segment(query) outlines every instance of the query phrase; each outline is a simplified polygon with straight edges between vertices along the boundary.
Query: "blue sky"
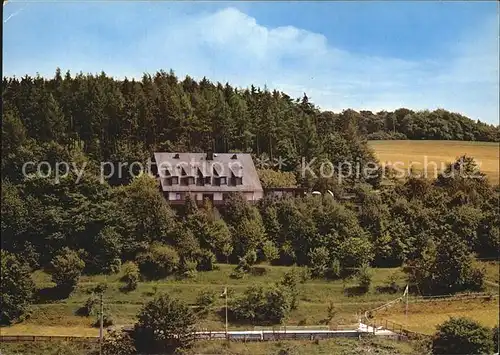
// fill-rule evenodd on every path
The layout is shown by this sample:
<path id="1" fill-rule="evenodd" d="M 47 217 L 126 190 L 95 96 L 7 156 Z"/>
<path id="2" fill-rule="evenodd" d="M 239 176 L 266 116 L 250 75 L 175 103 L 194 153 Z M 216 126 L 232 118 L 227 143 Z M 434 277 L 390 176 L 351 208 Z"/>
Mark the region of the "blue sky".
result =
<path id="1" fill-rule="evenodd" d="M 56 67 L 74 72 L 105 72 L 116 77 L 140 77 L 142 73 L 173 69 L 180 76 L 207 77 L 213 81 L 229 82 L 235 86 L 246 87 L 252 84 L 282 90 L 293 96 L 301 96 L 305 91 L 313 102 L 323 109 L 338 111 L 347 108 L 377 110 L 405 107 L 416 109 L 444 108 L 463 113 L 474 119 L 498 124 L 499 65 L 498 44 L 498 5 L 494 2 L 404 2 L 400 1 L 360 2 L 115 2 L 111 1 L 63 2 L 30 2 L 10 1 L 4 6 L 3 73 L 8 76 L 40 73 L 44 76 L 52 76 Z"/>

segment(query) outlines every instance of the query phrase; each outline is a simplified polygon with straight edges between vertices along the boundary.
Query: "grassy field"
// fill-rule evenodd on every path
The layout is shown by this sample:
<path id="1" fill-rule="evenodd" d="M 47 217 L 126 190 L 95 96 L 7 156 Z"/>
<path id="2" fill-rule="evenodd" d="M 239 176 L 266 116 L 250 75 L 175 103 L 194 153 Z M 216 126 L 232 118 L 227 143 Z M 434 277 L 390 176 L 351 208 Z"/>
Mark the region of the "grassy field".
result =
<path id="1" fill-rule="evenodd" d="M 416 344 L 404 342 L 397 342 L 380 339 L 366 338 L 361 340 L 353 339 L 336 339 L 317 341 L 294 341 L 272 342 L 233 342 L 229 343 L 218 341 L 205 341 L 195 343 L 193 348 L 188 350 L 182 354 L 191 355 L 215 354 L 223 355 L 339 355 L 377 354 L 382 355 L 416 355 L 420 353 Z M 7 355 L 19 355 L 23 354 L 44 355 L 60 354 L 69 355 L 87 355 L 90 349 L 79 345 L 64 343 L 36 344 L 12 344 L 1 344 L 2 354 Z"/>
<path id="2" fill-rule="evenodd" d="M 483 261 L 485 262 L 481 262 L 482 267 L 484 267 L 485 271 L 485 279 L 490 282 L 498 284 L 500 280 L 500 274 L 499 265 L 497 261 Z"/>
<path id="3" fill-rule="evenodd" d="M 407 170 L 412 162 L 416 171 L 422 171 L 426 161 L 428 177 L 434 177 L 436 169 L 432 162 L 436 162 L 438 171 L 446 167 L 446 164 L 456 160 L 456 158 L 464 154 L 474 157 L 479 166 L 481 171 L 487 174 L 489 181 L 494 184 L 499 184 L 499 143 L 483 142 L 447 141 L 436 141 L 394 140 L 392 141 L 370 141 L 369 144 L 374 150 L 378 159 L 383 163 L 392 163 L 401 162 L 399 166 Z"/>
<path id="4" fill-rule="evenodd" d="M 105 304 L 109 309 L 115 325 L 130 325 L 134 323 L 138 312 L 144 303 L 151 299 L 157 294 L 165 292 L 192 304 L 201 290 L 210 289 L 218 293 L 227 285 L 231 298 L 239 295 L 248 287 L 252 285 L 268 286 L 278 281 L 291 267 L 286 267 L 259 265 L 264 271 L 262 275 L 248 275 L 242 279 L 232 279 L 230 275 L 235 265 L 220 264 L 218 270 L 197 273 L 196 278 L 179 280 L 168 279 L 152 282 L 140 282 L 138 288 L 131 292 L 122 292 L 121 274 L 106 276 L 82 276 L 76 290 L 66 299 L 57 300 L 49 293 L 54 285 L 47 274 L 40 271 L 34 273 L 34 280 L 39 290 L 37 302 L 33 305 L 30 317 L 22 323 L 7 327 L 0 328 L 1 333 L 7 335 L 27 334 L 32 335 L 65 335 L 98 336 L 98 329 L 91 326 L 97 318 L 77 315 L 78 309 L 84 305 L 94 287 L 100 282 L 105 282 L 109 285 L 104 297 Z M 335 302 L 338 311 L 330 326 L 341 328 L 353 328 L 361 314 L 365 311 L 376 307 L 396 298 L 400 295 L 384 292 L 381 288 L 385 286 L 390 275 L 395 274 L 402 293 L 405 283 L 405 274 L 398 268 L 374 269 L 371 289 L 368 293 L 361 295 L 356 294 L 357 281 L 353 279 L 346 281 L 311 280 L 299 285 L 299 307 L 291 315 L 287 325 L 315 325 L 326 324 L 327 310 L 330 302 Z M 224 330 L 223 299 L 219 299 L 213 311 L 204 319 L 200 320 L 198 325 L 200 329 Z M 494 267 L 491 263 L 484 263 L 487 267 L 488 277 L 493 279 Z M 253 328 L 248 324 L 230 324 L 230 329 Z M 491 304 L 489 308 L 491 313 L 498 314 L 498 305 Z M 497 292 L 493 285 L 487 285 L 491 292 Z"/>
<path id="5" fill-rule="evenodd" d="M 197 296 L 202 290 L 209 289 L 219 293 L 223 291 L 224 286 L 228 286 L 231 297 L 238 296 L 248 287 L 252 285 L 268 286 L 278 281 L 291 268 L 275 266 L 258 266 L 265 269 L 265 273 L 260 276 L 249 275 L 242 279 L 232 279 L 230 275 L 235 265 L 220 264 L 218 270 L 198 273 L 196 278 L 180 280 L 168 279 L 152 282 L 141 282 L 136 290 L 129 292 L 124 292 L 119 289 L 124 285 L 120 281 L 121 274 L 106 276 L 85 276 L 81 278 L 77 288 L 67 299 L 59 300 L 50 298 L 50 291 L 54 284 L 50 282 L 50 276 L 39 271 L 34 274 L 34 279 L 39 290 L 40 298 L 33 308 L 30 318 L 22 323 L 1 329 L 2 334 L 28 334 L 39 335 L 60 333 L 66 335 L 98 335 L 98 330 L 90 325 L 97 319 L 77 315 L 77 310 L 84 305 L 92 290 L 99 282 L 106 282 L 108 286 L 104 299 L 116 325 L 128 325 L 134 323 L 138 312 L 144 303 L 160 293 L 166 292 L 189 303 L 194 303 Z M 402 287 L 404 283 L 404 274 L 397 268 L 378 269 L 373 275 L 373 290 L 363 295 L 350 294 L 357 284 L 355 280 L 349 280 L 345 284 L 341 281 L 311 280 L 299 285 L 300 295 L 300 305 L 292 314 L 287 325 L 319 325 L 326 318 L 328 305 L 331 300 L 338 304 L 339 311 L 333 325 L 350 327 L 357 322 L 357 315 L 368 309 L 384 303 L 395 296 L 391 294 L 377 292 L 376 287 L 383 285 L 392 273 L 398 275 Z M 199 321 L 199 327 L 215 330 L 224 328 L 224 318 L 217 312 L 222 310 L 224 305 L 223 299 L 219 299 L 215 310 L 205 319 Z M 252 327 L 247 324 L 230 324 L 231 329 Z"/>
<path id="6" fill-rule="evenodd" d="M 451 301 L 427 302 L 410 303 L 408 309 L 408 317 L 405 316 L 404 304 L 401 303 L 384 311 L 377 312 L 375 318 L 379 320 L 388 320 L 402 325 L 407 329 L 418 332 L 431 335 L 436 331 L 436 325 L 440 324 L 452 317 L 464 316 L 475 320 L 488 327 L 493 327 L 499 323 L 499 318 L 498 297 L 491 300 L 473 300 Z"/>

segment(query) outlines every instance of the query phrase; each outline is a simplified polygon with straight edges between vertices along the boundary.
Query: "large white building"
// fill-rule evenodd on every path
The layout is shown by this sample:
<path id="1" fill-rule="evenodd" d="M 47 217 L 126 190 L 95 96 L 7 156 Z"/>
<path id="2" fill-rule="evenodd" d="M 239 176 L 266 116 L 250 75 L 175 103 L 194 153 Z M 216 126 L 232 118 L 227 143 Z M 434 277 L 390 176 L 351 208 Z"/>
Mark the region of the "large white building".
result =
<path id="1" fill-rule="evenodd" d="M 264 193 L 254 164 L 250 154 L 236 153 L 192 153 L 158 152 L 154 154 L 158 179 L 165 197 L 171 204 L 184 204 L 187 194 L 200 203 L 206 199 L 211 200 L 215 206 L 222 203 L 230 192 L 241 192 L 248 201 L 254 202 L 262 198 Z"/>

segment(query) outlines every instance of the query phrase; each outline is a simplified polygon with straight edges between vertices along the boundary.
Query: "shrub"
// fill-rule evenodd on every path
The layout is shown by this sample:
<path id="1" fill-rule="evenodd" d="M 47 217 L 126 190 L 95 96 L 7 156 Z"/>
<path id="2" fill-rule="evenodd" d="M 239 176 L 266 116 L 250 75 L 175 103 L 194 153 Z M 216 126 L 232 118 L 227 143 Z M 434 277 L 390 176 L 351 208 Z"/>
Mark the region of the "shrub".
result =
<path id="1" fill-rule="evenodd" d="M 56 283 L 57 287 L 69 292 L 73 291 L 77 284 L 85 265 L 84 261 L 79 256 L 77 252 L 66 247 L 63 247 L 60 251 L 51 261 L 49 271 L 52 277 L 52 281 Z"/>
<path id="2" fill-rule="evenodd" d="M 83 316 L 87 316 L 94 315 L 97 313 L 97 308 L 99 304 L 99 299 L 93 292 L 87 299 L 84 305 L 78 310 L 78 314 Z"/>
<path id="3" fill-rule="evenodd" d="M 257 254 L 255 250 L 250 250 L 244 255 L 244 259 L 247 265 L 250 266 L 256 263 L 257 259 Z"/>
<path id="4" fill-rule="evenodd" d="M 278 285 L 265 290 L 259 286 L 252 286 L 246 289 L 243 295 L 232 302 L 230 306 L 231 313 L 234 318 L 239 321 L 259 322 L 276 323 L 281 323 L 287 318 L 291 310 L 291 304 L 292 298 L 288 290 L 282 286 Z"/>
<path id="5" fill-rule="evenodd" d="M 311 279 L 311 272 L 310 268 L 306 266 L 307 267 L 302 267 L 300 271 L 300 283 L 304 283 Z"/>
<path id="6" fill-rule="evenodd" d="M 109 309 L 105 308 L 103 312 L 103 327 L 108 327 L 114 324 L 114 321 Z M 93 324 L 94 327 L 100 327 L 100 314 L 97 314 L 95 322 Z"/>
<path id="7" fill-rule="evenodd" d="M 488 354 L 492 352 L 493 348 L 493 343 L 491 335 L 491 330 L 475 321 L 464 317 L 456 318 L 452 318 L 438 326 L 437 331 L 433 338 L 432 345 L 432 350 L 433 354 Z"/>
<path id="8" fill-rule="evenodd" d="M 171 247 L 170 246 L 155 242 L 151 246 L 147 252 L 139 254 L 137 258 L 137 262 L 141 273 L 151 279 L 158 279 L 166 277 L 174 273 L 178 269 L 180 260 L 179 256 L 176 250 Z"/>
<path id="9" fill-rule="evenodd" d="M 238 278 L 242 278 L 241 273 L 247 273 L 251 271 L 251 267 L 257 260 L 257 254 L 254 250 L 250 251 L 242 257 L 239 258 L 239 261 L 237 266 L 235 272 L 233 272 L 235 277 Z"/>
<path id="10" fill-rule="evenodd" d="M 0 250 L 1 263 L 0 276 L 1 304 L 0 311 L 0 324 L 9 324 L 23 319 L 27 315 L 32 298 L 35 285 L 31 277 L 30 267 L 27 264 L 20 262 L 16 256 L 4 250 Z"/>
<path id="11" fill-rule="evenodd" d="M 212 252 L 208 250 L 202 250 L 201 254 L 198 261 L 196 268 L 199 271 L 210 271 L 215 269 L 215 265 L 217 260 L 215 254 Z"/>
<path id="12" fill-rule="evenodd" d="M 493 329 L 493 340 L 494 348 L 495 352 L 500 352 L 499 335 L 499 325 L 496 325 Z"/>
<path id="13" fill-rule="evenodd" d="M 136 349 L 132 338 L 126 333 L 122 331 L 118 330 L 113 330 L 104 336 L 104 340 L 102 346 L 102 355 L 131 355 L 136 354 Z"/>
<path id="14" fill-rule="evenodd" d="M 179 269 L 179 276 L 182 278 L 186 278 L 191 279 L 196 278 L 197 274 L 197 262 L 187 259 L 183 259 L 180 264 Z"/>
<path id="15" fill-rule="evenodd" d="M 192 311 L 187 305 L 180 301 L 170 297 L 167 293 L 157 297 L 143 306 L 138 315 L 138 320 L 134 328 L 134 336 L 137 349 L 139 353 L 172 353 L 175 349 L 190 346 L 193 340 L 192 335 L 196 320 Z"/>
<path id="16" fill-rule="evenodd" d="M 299 297 L 298 284 L 301 277 L 299 273 L 296 269 L 292 269 L 285 274 L 277 286 L 281 286 L 286 288 L 288 290 L 290 298 L 290 308 L 293 310 L 298 307 L 298 295 Z"/>
<path id="17" fill-rule="evenodd" d="M 262 312 L 265 306 L 265 298 L 264 289 L 260 286 L 250 286 L 245 290 L 243 295 L 236 299 L 231 300 L 230 309 L 232 315 L 236 320 L 243 321 L 247 321 L 260 320 Z"/>
<path id="18" fill-rule="evenodd" d="M 126 290 L 131 291 L 136 289 L 138 285 L 140 278 L 139 268 L 136 263 L 132 262 L 128 262 L 123 265 L 123 272 L 124 274 L 121 279 L 124 283 L 125 281 L 125 286 Z"/>
<path id="19" fill-rule="evenodd" d="M 217 294 L 213 290 L 205 289 L 207 290 L 202 290 L 198 295 L 196 299 L 196 304 L 198 313 L 204 315 L 206 315 L 210 309 L 215 303 L 217 298 Z"/>
<path id="20" fill-rule="evenodd" d="M 265 307 L 261 316 L 262 320 L 272 323 L 283 323 L 288 317 L 292 308 L 292 298 L 289 289 L 282 286 L 275 286 L 266 291 L 266 302 Z"/>
<path id="21" fill-rule="evenodd" d="M 332 300 L 330 300 L 328 305 L 327 312 L 327 318 L 329 324 L 337 314 L 338 313 L 338 309 Z"/>
<path id="22" fill-rule="evenodd" d="M 359 270 L 358 269 L 358 274 L 357 276 L 359 284 L 360 289 L 364 292 L 368 292 L 369 289 L 371 284 L 372 279 L 372 275 L 369 267 L 368 264 L 363 264 Z"/>

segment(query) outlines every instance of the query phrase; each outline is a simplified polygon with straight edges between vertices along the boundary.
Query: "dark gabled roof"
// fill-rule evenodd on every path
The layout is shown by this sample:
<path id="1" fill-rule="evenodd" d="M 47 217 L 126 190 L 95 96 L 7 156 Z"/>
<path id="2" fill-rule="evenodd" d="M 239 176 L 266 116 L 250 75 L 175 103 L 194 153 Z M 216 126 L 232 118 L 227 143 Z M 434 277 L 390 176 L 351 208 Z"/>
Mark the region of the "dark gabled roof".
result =
<path id="1" fill-rule="evenodd" d="M 201 153 L 155 152 L 154 157 L 160 176 L 160 180 L 163 191 L 182 192 L 182 191 L 203 192 L 242 192 L 263 191 L 257 172 L 250 154 L 236 153 L 215 153 L 212 160 L 207 160 L 207 153 Z M 229 178 L 233 176 L 242 178 L 242 185 L 233 186 L 223 185 L 222 186 L 210 185 L 199 186 L 195 185 L 184 186 L 178 185 L 168 185 L 164 182 L 169 175 L 164 173 L 162 177 L 161 172 L 165 172 L 165 167 L 172 176 L 191 176 L 196 177 L 202 175 L 205 177 L 225 177 Z"/>

